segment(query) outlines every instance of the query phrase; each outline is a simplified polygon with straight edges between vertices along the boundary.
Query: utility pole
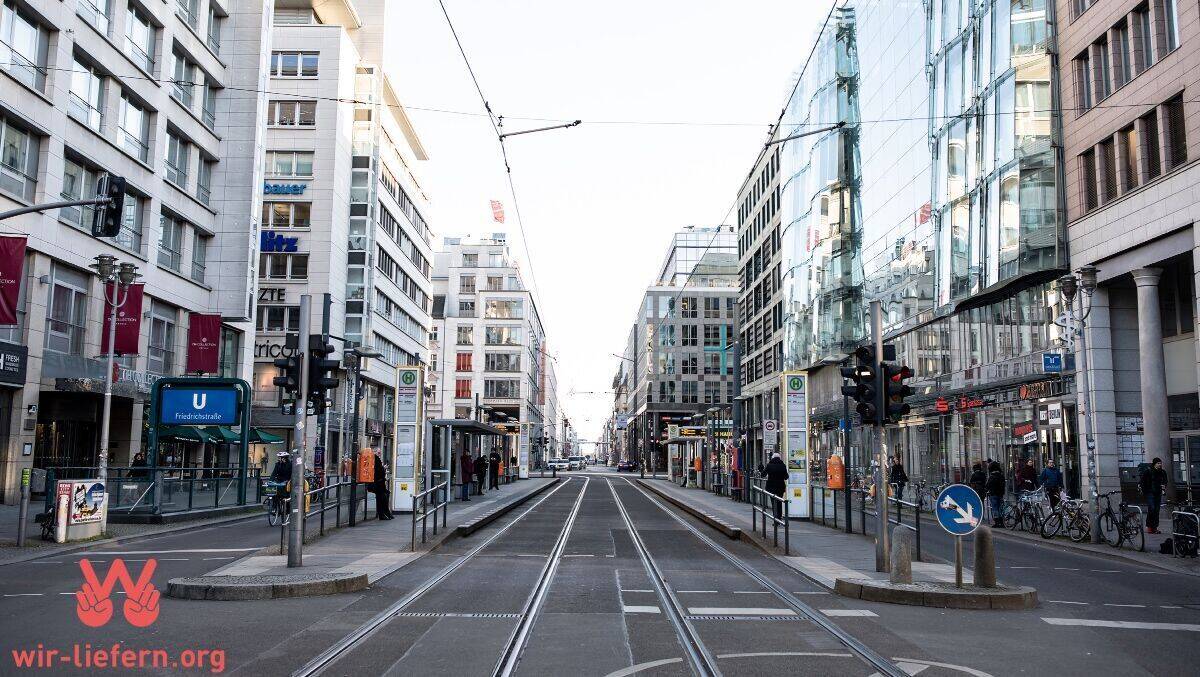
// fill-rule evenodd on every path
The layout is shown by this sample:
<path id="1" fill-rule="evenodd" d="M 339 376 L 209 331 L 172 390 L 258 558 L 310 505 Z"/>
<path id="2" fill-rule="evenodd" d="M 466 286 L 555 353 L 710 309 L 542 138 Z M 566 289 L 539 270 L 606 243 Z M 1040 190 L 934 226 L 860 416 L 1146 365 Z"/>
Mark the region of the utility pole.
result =
<path id="1" fill-rule="evenodd" d="M 300 375 L 295 403 L 291 483 L 290 499 L 291 503 L 291 516 L 289 524 L 287 566 L 293 568 L 302 566 L 303 530 L 305 489 L 304 482 L 304 457 L 306 449 L 305 429 L 306 425 L 308 391 L 307 340 L 298 339 L 296 348 Z M 306 336 L 310 329 L 311 295 L 305 294 L 300 297 L 300 336 Z"/>
<path id="2" fill-rule="evenodd" d="M 887 388 L 885 372 L 882 366 L 884 356 L 882 318 L 882 305 L 879 299 L 871 301 L 871 324 L 876 363 L 876 391 L 880 403 L 877 408 L 877 421 L 875 426 L 876 442 L 878 447 L 877 462 L 878 466 L 875 479 L 876 529 L 876 572 L 889 572 L 888 552 L 890 552 L 889 545 L 887 511 L 888 491 L 885 470 L 887 461 L 884 429 L 887 407 Z"/>
<path id="3" fill-rule="evenodd" d="M 852 494 L 849 476 L 850 470 L 851 443 L 850 432 L 850 398 L 843 393 L 843 416 L 841 427 L 843 458 L 842 470 L 843 476 L 843 485 L 845 494 L 846 533 L 853 533 L 852 510 Z M 847 358 L 843 363 L 843 368 L 849 368 L 851 359 Z"/>

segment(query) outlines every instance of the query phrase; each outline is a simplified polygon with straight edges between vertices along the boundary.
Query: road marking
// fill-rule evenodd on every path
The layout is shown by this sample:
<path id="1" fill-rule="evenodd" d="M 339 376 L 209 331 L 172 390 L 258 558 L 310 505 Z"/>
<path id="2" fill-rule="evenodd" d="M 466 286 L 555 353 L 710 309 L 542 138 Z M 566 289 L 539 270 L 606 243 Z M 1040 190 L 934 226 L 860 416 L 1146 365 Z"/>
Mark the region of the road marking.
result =
<path id="1" fill-rule="evenodd" d="M 52 561 L 38 560 L 29 561 L 24 563 L 33 564 L 62 564 L 62 561 Z"/>
<path id="2" fill-rule="evenodd" d="M 1040 567 L 1030 566 L 1011 566 L 1007 568 L 1016 569 L 1036 569 Z"/>
<path id="3" fill-rule="evenodd" d="M 768 591 L 733 591 L 733 594 L 772 594 Z"/>
<path id="4" fill-rule="evenodd" d="M 565 554 L 561 556 L 565 558 L 568 557 L 593 557 L 596 555 L 592 554 Z"/>
<path id="5" fill-rule="evenodd" d="M 626 589 L 621 592 L 632 593 L 653 593 L 653 590 L 639 589 Z"/>
<path id="6" fill-rule="evenodd" d="M 715 594 L 719 591 L 715 590 L 677 590 L 676 592 L 680 594 Z"/>
<path id="7" fill-rule="evenodd" d="M 1164 605 L 1159 608 L 1168 609 L 1181 609 L 1184 607 L 1178 606 L 1168 606 Z"/>
<path id="8" fill-rule="evenodd" d="M 684 662 L 682 658 L 670 658 L 653 661 L 638 664 L 609 673 L 606 677 L 627 677 L 642 671 L 665 665 Z"/>
<path id="9" fill-rule="evenodd" d="M 1132 608 L 1145 608 L 1145 605 L 1137 604 L 1123 604 L 1107 603 L 1103 606 L 1113 607 Z"/>
<path id="10" fill-rule="evenodd" d="M 1073 601 L 1057 600 L 1044 600 L 1045 602 L 1050 603 L 1056 603 L 1078 605 L 1087 605 L 1090 603 L 1084 602 Z"/>
<path id="11" fill-rule="evenodd" d="M 4 594 L 3 597 L 15 597 L 36 596 L 42 596 L 44 593 L 14 593 L 12 594 Z"/>
<path id="12" fill-rule="evenodd" d="M 1081 570 L 1079 568 L 1059 567 L 1055 567 L 1054 570 L 1067 571 L 1077 571 Z"/>
<path id="13" fill-rule="evenodd" d="M 877 614 L 871 611 L 863 609 L 821 609 L 820 612 L 829 617 L 877 617 Z"/>
<path id="14" fill-rule="evenodd" d="M 1134 573 L 1141 574 L 1161 574 L 1165 572 L 1153 571 L 1137 571 Z"/>
<path id="15" fill-rule="evenodd" d="M 739 658 L 776 657 L 788 657 L 797 656 L 850 658 L 852 654 L 846 653 L 818 652 L 755 652 L 751 653 L 743 653 L 721 654 L 716 657 L 722 659 Z"/>
<path id="16" fill-rule="evenodd" d="M 1120 573 L 1120 571 L 1116 570 L 1091 570 L 1092 572 L 1101 573 Z"/>
<path id="17" fill-rule="evenodd" d="M 253 547 L 249 548 L 227 548 L 205 549 L 186 549 L 164 550 L 135 551 L 115 552 L 110 551 L 81 553 L 84 555 L 94 556 L 156 555 L 161 554 L 190 553 L 228 553 L 247 552 L 259 550 L 262 547 Z"/>
<path id="18" fill-rule="evenodd" d="M 1041 619 L 1051 625 L 1099 627 L 1127 629 L 1162 630 L 1172 630 L 1200 632 L 1200 624 L 1162 623 L 1123 621 L 1115 621 L 1084 619 L 1058 618 L 1048 618 L 1044 617 Z"/>
<path id="19" fill-rule="evenodd" d="M 805 595 L 826 595 L 831 593 L 824 591 L 794 591 L 790 594 Z"/>
<path id="20" fill-rule="evenodd" d="M 158 558 L 158 561 L 189 561 L 189 558 Z"/>
<path id="21" fill-rule="evenodd" d="M 236 558 L 229 556 L 224 556 L 222 557 L 208 557 L 204 558 L 203 557 L 204 561 L 217 560 L 231 560 Z"/>
<path id="22" fill-rule="evenodd" d="M 657 614 L 661 612 L 658 606 L 648 605 L 623 605 L 622 609 L 624 613 L 646 613 Z"/>
<path id="23" fill-rule="evenodd" d="M 742 616 L 778 616 L 795 615 L 794 611 L 790 609 L 768 608 L 731 608 L 709 607 L 689 607 L 688 611 L 690 615 L 719 615 Z"/>

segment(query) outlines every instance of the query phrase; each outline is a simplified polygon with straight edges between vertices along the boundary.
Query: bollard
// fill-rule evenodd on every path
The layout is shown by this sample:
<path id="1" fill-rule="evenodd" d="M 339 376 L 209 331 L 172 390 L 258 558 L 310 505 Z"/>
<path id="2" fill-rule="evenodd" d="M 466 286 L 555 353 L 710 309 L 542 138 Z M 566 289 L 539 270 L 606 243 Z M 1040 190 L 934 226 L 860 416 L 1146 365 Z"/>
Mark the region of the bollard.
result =
<path id="1" fill-rule="evenodd" d="M 911 531 L 901 526 L 896 526 L 893 531 L 891 545 L 890 583 L 907 584 L 912 584 L 912 573 L 911 566 L 912 554 Z"/>
<path id="2" fill-rule="evenodd" d="M 974 537 L 974 583 L 977 587 L 990 588 L 997 587 L 995 567 L 995 556 L 993 535 L 990 527 L 981 524 L 976 531 Z"/>

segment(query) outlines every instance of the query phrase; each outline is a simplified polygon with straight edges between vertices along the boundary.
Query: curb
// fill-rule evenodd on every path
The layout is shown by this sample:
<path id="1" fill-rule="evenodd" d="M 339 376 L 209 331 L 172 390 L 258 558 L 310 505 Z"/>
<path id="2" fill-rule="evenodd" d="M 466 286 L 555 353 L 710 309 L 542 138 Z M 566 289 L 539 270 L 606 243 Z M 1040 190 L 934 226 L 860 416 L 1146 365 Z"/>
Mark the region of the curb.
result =
<path id="1" fill-rule="evenodd" d="M 249 576 L 206 576 L 170 579 L 168 583 L 167 596 L 178 599 L 220 601 L 243 601 L 315 596 L 360 591 L 368 588 L 368 577 L 366 573 L 354 574 L 309 574 Z"/>
<path id="2" fill-rule="evenodd" d="M 762 547 L 752 537 L 748 537 L 740 527 L 733 526 L 719 517 L 703 512 L 691 505 L 667 493 L 648 483 L 643 479 L 637 479 L 638 484 L 685 512 L 719 531 L 732 540 L 746 540 L 757 546 Z"/>
<path id="3" fill-rule="evenodd" d="M 542 485 L 542 486 L 511 502 L 497 507 L 485 514 L 458 525 L 452 533 L 460 537 L 468 536 L 485 527 L 517 507 L 559 483 L 563 481 L 563 478 L 556 478 L 550 482 Z"/>
<path id="4" fill-rule="evenodd" d="M 1060 547 L 1075 553 L 1090 555 L 1101 558 L 1109 558 L 1119 560 L 1126 563 L 1156 568 L 1173 573 L 1194 576 L 1200 576 L 1200 571 L 1195 571 L 1165 563 L 1153 561 L 1145 561 L 1131 556 L 1122 550 L 1115 549 L 1110 547 L 1109 551 L 1098 551 L 1087 548 L 1070 541 L 1057 538 L 1051 539 L 1035 539 L 1020 536 L 1010 533 L 1011 530 L 993 530 L 993 534 L 998 534 L 1003 538 L 1011 541 L 1027 543 L 1044 548 L 1051 548 Z M 1169 561 L 1177 558 L 1165 555 L 1161 555 Z"/>
<path id="5" fill-rule="evenodd" d="M 1023 586 L 1003 588 L 983 589 L 974 587 L 959 589 L 947 584 L 924 582 L 913 584 L 901 584 L 871 579 L 850 579 L 836 578 L 834 592 L 840 595 L 865 601 L 942 608 L 985 610 L 1029 610 L 1037 607 L 1037 593 L 1035 589 Z"/>
<path id="6" fill-rule="evenodd" d="M 39 552 L 31 553 L 0 562 L 0 567 L 13 564 L 17 564 L 43 558 L 68 554 L 97 547 L 109 546 L 136 542 L 193 529 L 224 525 L 241 521 L 247 521 L 258 517 L 259 513 L 233 516 L 199 524 L 183 522 L 169 528 L 147 533 L 84 542 L 74 545 L 61 548 L 55 548 L 47 552 Z"/>

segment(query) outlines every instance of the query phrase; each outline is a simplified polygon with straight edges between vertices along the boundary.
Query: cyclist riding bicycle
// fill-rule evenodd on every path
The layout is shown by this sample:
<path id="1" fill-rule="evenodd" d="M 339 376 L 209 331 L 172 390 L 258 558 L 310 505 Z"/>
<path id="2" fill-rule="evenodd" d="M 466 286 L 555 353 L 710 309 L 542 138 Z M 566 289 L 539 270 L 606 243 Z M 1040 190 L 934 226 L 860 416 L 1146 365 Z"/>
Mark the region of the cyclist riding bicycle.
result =
<path id="1" fill-rule="evenodd" d="M 285 505 L 288 498 L 288 486 L 290 482 L 292 470 L 291 465 L 291 457 L 289 452 L 285 450 L 277 453 L 277 459 L 272 471 L 270 478 L 270 482 L 275 486 L 276 494 L 276 500 L 279 505 Z"/>

